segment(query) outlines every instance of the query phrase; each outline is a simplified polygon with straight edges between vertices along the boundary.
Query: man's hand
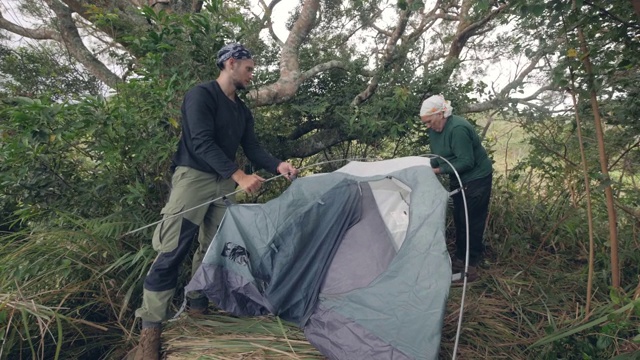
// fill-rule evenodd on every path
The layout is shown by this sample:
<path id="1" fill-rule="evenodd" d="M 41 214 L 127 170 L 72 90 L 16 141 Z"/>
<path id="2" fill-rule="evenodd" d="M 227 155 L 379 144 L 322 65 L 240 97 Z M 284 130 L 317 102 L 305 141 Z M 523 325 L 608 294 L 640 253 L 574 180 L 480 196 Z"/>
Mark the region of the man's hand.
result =
<path id="1" fill-rule="evenodd" d="M 281 174 L 291 181 L 293 179 L 298 175 L 299 171 L 294 166 L 287 162 L 282 162 L 278 165 L 277 170 L 279 174 Z"/>
<path id="2" fill-rule="evenodd" d="M 441 170 L 438 166 L 438 168 L 432 168 L 434 173 L 434 174 L 439 175 L 437 174 L 441 174 Z"/>
<path id="3" fill-rule="evenodd" d="M 243 190 L 247 193 L 252 194 L 258 191 L 261 187 L 262 183 L 266 180 L 259 176 L 254 174 L 248 175 L 241 170 L 237 170 L 231 177 L 240 187 Z"/>

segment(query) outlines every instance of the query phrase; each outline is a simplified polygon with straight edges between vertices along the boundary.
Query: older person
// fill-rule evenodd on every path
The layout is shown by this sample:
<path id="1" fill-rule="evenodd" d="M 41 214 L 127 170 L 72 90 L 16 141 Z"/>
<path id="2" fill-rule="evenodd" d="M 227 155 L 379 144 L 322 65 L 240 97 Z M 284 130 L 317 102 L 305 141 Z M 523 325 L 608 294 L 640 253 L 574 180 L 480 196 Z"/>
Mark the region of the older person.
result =
<path id="1" fill-rule="evenodd" d="M 452 115 L 452 108 L 449 101 L 446 101 L 442 95 L 434 95 L 423 101 L 420 111 L 420 118 L 427 127 L 430 141 L 431 152 L 442 157 L 451 163 L 451 165 L 439 158 L 432 159 L 431 164 L 435 174 L 449 174 L 451 190 L 457 189 L 462 185 L 466 197 L 469 216 L 469 258 L 468 281 L 475 281 L 478 277 L 477 268 L 482 258 L 484 250 L 483 236 L 490 202 L 492 183 L 492 162 L 488 157 L 479 137 L 474 128 L 469 122 L 460 116 Z M 460 192 L 453 196 L 453 209 L 454 223 L 456 230 L 456 249 L 455 256 L 452 262 L 453 271 L 458 272 L 464 270 L 464 261 L 466 254 L 466 228 L 464 203 Z M 454 169 L 459 174 L 462 184 L 458 180 L 454 173 Z"/>
<path id="2" fill-rule="evenodd" d="M 139 344 L 136 350 L 135 359 L 159 359 L 161 324 L 168 318 L 168 312 L 177 284 L 179 267 L 189 252 L 193 239 L 198 236 L 199 247 L 193 258 L 192 269 L 194 273 L 200 265 L 225 211 L 225 205 L 221 200 L 177 216 L 173 215 L 233 192 L 237 184 L 249 194 L 259 190 L 264 179 L 257 175 L 244 173 L 235 162 L 236 153 L 240 145 L 249 160 L 270 172 L 283 174 L 290 179 L 299 171 L 288 163 L 275 158 L 261 147 L 254 132 L 254 119 L 249 109 L 237 95 L 237 91 L 247 88 L 253 76 L 254 63 L 250 52 L 243 45 L 234 43 L 225 46 L 218 52 L 217 65 L 220 69 L 219 77 L 214 81 L 197 85 L 186 93 L 182 107 L 182 136 L 172 162 L 172 187 L 168 202 L 161 212 L 167 220 L 158 225 L 153 236 L 153 246 L 158 254 L 144 281 L 143 304 L 135 313 L 142 321 L 142 328 Z M 190 313 L 202 313 L 208 308 L 208 300 L 202 293 L 188 294 Z"/>

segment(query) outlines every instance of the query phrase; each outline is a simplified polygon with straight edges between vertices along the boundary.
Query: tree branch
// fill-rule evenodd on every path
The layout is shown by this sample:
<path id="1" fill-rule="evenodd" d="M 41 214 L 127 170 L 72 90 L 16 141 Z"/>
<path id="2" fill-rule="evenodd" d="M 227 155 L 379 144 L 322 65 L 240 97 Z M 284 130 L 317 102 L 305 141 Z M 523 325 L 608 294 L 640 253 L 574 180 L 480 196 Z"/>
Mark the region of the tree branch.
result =
<path id="1" fill-rule="evenodd" d="M 459 16 L 460 20 L 454 37 L 443 65 L 442 82 L 448 82 L 455 69 L 460 61 L 460 56 L 463 49 L 471 37 L 478 35 L 479 31 L 491 20 L 496 17 L 509 7 L 514 2 L 506 2 L 501 4 L 495 9 L 491 10 L 488 14 L 478 21 L 471 23 L 469 17 L 469 11 L 474 2 L 473 0 L 463 0 Z"/>
<path id="2" fill-rule="evenodd" d="M 303 158 L 311 156 L 342 142 L 355 139 L 350 137 L 342 135 L 337 129 L 327 129 L 319 131 L 297 143 L 292 152 L 290 157 L 294 157 Z"/>
<path id="3" fill-rule="evenodd" d="M 640 209 L 638 210 L 635 209 L 631 207 L 625 205 L 621 203 L 619 199 L 614 199 L 615 203 L 616 207 L 617 206 L 626 213 L 634 217 L 639 220 L 640 220 Z M 640 283 L 638 289 L 635 294 L 640 294 L 639 289 L 640 291 Z"/>
<path id="4" fill-rule="evenodd" d="M 433 8 L 429 12 L 425 14 L 423 8 L 423 12 L 421 16 L 420 24 L 416 28 L 416 29 L 409 34 L 406 39 L 407 41 L 414 42 L 428 29 L 432 27 L 435 22 L 438 18 L 438 14 L 436 14 L 439 9 L 441 4 L 441 0 L 437 0 Z"/>
<path id="5" fill-rule="evenodd" d="M 268 27 L 269 33 L 274 41 L 280 46 L 283 46 L 284 43 L 282 41 L 277 35 L 274 30 L 272 21 L 269 18 Z"/>
<path id="6" fill-rule="evenodd" d="M 18 25 L 4 18 L 0 11 L 0 28 L 24 37 L 39 40 L 52 40 L 61 41 L 60 34 L 53 30 L 47 29 L 36 29 L 26 28 Z"/>
<path id="7" fill-rule="evenodd" d="M 536 68 L 538 63 L 545 55 L 543 50 L 540 50 L 531 60 L 528 66 L 518 75 L 516 79 L 515 79 L 507 85 L 500 91 L 500 95 L 505 96 L 512 90 L 523 84 L 525 78 Z"/>
<path id="8" fill-rule="evenodd" d="M 611 13 L 604 8 L 595 4 L 588 0 L 585 0 L 584 3 L 592 7 L 600 12 L 601 14 L 605 15 L 611 19 L 618 22 L 622 24 L 627 28 L 631 27 L 636 29 L 640 29 L 640 25 L 638 24 L 630 23 L 623 20 L 617 16 Z M 640 0 L 631 0 L 631 1 L 635 8 L 637 6 L 635 10 L 638 16 L 640 16 Z"/>
<path id="9" fill-rule="evenodd" d="M 556 90 L 555 86 L 550 85 L 546 85 L 541 87 L 532 94 L 526 97 L 522 98 L 510 98 L 511 100 L 520 101 L 530 101 L 535 99 L 543 92 L 547 91 Z"/>
<path id="10" fill-rule="evenodd" d="M 268 28 L 270 34 L 273 39 L 278 45 L 283 46 L 284 44 L 280 38 L 276 35 L 273 29 L 273 23 L 271 18 L 274 7 L 282 0 L 272 0 L 268 6 L 264 1 L 265 0 L 260 0 L 260 4 L 264 10 L 264 14 L 262 20 L 261 18 L 263 28 L 265 27 L 265 23 Z"/>
<path id="11" fill-rule="evenodd" d="M 61 0 L 71 11 L 76 13 L 83 18 L 92 23 L 92 19 L 93 13 L 89 11 L 92 7 L 98 7 L 102 12 L 116 14 L 122 20 L 115 23 L 105 23 L 98 28 L 117 42 L 122 36 L 122 34 L 130 34 L 133 28 L 143 28 L 149 26 L 145 18 L 139 15 L 139 11 L 136 8 L 149 3 L 145 0 L 104 0 L 99 2 L 86 0 Z"/>
<path id="12" fill-rule="evenodd" d="M 546 91 L 551 91 L 556 89 L 551 85 L 546 85 L 541 87 L 532 94 L 523 98 L 516 98 L 500 95 L 502 92 L 494 98 L 488 101 L 469 105 L 461 110 L 462 113 L 477 113 L 492 110 L 506 103 L 514 102 L 538 109 L 539 110 L 545 110 L 545 108 L 530 102 L 531 100 L 535 100 L 537 96 Z"/>
<path id="13" fill-rule="evenodd" d="M 302 73 L 299 79 L 301 83 L 310 78 L 322 72 L 335 68 L 346 69 L 346 67 L 344 63 L 340 61 L 336 60 L 332 60 L 321 64 L 315 65 L 314 67 Z"/>
<path id="14" fill-rule="evenodd" d="M 510 101 L 514 101 L 520 104 L 522 104 L 534 109 L 539 113 L 550 113 L 553 112 L 549 109 L 540 105 L 532 103 L 529 101 L 525 101 L 511 98 Z"/>
<path id="15" fill-rule="evenodd" d="M 268 104 L 273 104 L 285 101 L 293 97 L 301 82 L 298 55 L 300 46 L 306 38 L 315 24 L 316 16 L 320 6 L 320 0 L 305 0 L 299 17 L 295 22 L 282 49 L 280 59 L 280 78 L 274 83 L 249 92 L 249 98 L 254 101 L 256 107 Z"/>
<path id="16" fill-rule="evenodd" d="M 318 126 L 317 122 L 313 121 L 304 121 L 295 128 L 287 137 L 288 140 L 294 141 L 298 139 L 312 131 L 317 129 L 319 127 Z"/>
<path id="17" fill-rule="evenodd" d="M 625 157 L 627 153 L 628 153 L 635 148 L 640 146 L 640 140 L 637 141 L 637 142 L 630 146 L 621 153 L 616 160 L 613 161 L 609 166 L 609 170 L 613 169 L 621 159 Z"/>
<path id="18" fill-rule="evenodd" d="M 373 23 L 370 26 L 379 33 L 384 35 L 388 37 L 391 37 L 392 35 L 393 34 L 389 31 L 382 29 Z"/>
<path id="19" fill-rule="evenodd" d="M 380 70 L 387 69 L 393 63 L 395 55 L 397 51 L 397 43 L 405 31 L 411 12 L 410 10 L 401 10 L 399 16 L 398 23 L 385 44 L 385 52 L 383 56 L 383 64 Z M 357 106 L 370 98 L 375 92 L 378 86 L 380 79 L 380 75 L 377 74 L 373 76 L 365 90 L 355 96 L 351 104 L 353 106 Z M 409 1 L 409 5 L 413 2 Z"/>
<path id="20" fill-rule="evenodd" d="M 437 20 L 438 19 L 440 19 L 448 21 L 456 21 L 460 20 L 460 17 L 455 15 L 440 13 L 436 15 Z"/>
<path id="21" fill-rule="evenodd" d="M 382 10 L 379 9 L 367 19 L 362 21 L 362 23 L 358 26 L 356 26 L 345 34 L 339 34 L 334 38 L 338 39 L 338 43 L 333 47 L 335 48 L 346 43 L 352 36 L 362 29 L 367 27 L 371 27 L 377 18 L 382 14 Z"/>
<path id="22" fill-rule="evenodd" d="M 541 87 L 532 94 L 526 97 L 520 98 L 513 98 L 509 96 L 510 92 L 523 84 L 526 77 L 536 68 L 539 61 L 543 58 L 545 53 L 544 49 L 541 49 L 532 57 L 527 67 L 522 70 L 515 79 L 503 87 L 500 91 L 496 93 L 494 99 L 484 102 L 468 106 L 465 110 L 466 113 L 472 113 L 481 112 L 493 109 L 503 104 L 510 102 L 515 102 L 539 109 L 539 106 L 529 102 L 535 99 L 543 92 L 556 89 L 555 87 L 549 84 Z"/>
<path id="23" fill-rule="evenodd" d="M 60 41 L 74 58 L 75 58 L 93 74 L 100 80 L 110 87 L 115 88 L 117 84 L 121 82 L 120 78 L 110 70 L 89 51 L 84 44 L 72 17 L 72 11 L 62 3 L 57 0 L 45 0 L 46 2 L 56 15 L 59 32 L 61 38 Z"/>

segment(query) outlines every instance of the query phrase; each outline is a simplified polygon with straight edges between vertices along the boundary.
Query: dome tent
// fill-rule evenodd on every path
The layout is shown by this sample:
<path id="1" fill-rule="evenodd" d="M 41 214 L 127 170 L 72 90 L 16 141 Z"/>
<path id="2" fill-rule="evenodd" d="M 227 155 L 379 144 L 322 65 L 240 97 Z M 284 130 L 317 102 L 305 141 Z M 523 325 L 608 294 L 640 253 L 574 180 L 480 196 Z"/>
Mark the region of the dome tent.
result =
<path id="1" fill-rule="evenodd" d="M 185 290 L 201 290 L 222 309 L 238 316 L 274 314 L 301 327 L 310 342 L 330 359 L 437 359 L 439 350 L 440 337 L 451 278 L 451 269 L 444 234 L 448 194 L 431 170 L 428 158 L 407 157 L 375 162 L 352 162 L 334 172 L 296 179 L 281 196 L 264 204 L 233 205 L 228 208 L 219 230 L 200 267 Z"/>

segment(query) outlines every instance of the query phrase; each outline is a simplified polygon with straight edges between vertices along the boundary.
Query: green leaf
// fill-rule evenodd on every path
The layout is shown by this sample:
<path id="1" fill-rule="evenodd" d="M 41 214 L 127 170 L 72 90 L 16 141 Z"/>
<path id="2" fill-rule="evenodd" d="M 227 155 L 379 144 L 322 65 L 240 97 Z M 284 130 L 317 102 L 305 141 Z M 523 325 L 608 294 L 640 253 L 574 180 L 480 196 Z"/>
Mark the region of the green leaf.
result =
<path id="1" fill-rule="evenodd" d="M 521 46 L 522 47 L 520 43 L 518 43 L 514 46 L 513 51 L 515 54 L 519 54 L 521 50 Z"/>
<path id="2" fill-rule="evenodd" d="M 603 350 L 609 347 L 612 343 L 612 339 L 610 336 L 602 335 L 597 337 L 596 347 L 601 350 Z"/>
<path id="3" fill-rule="evenodd" d="M 536 16 L 542 16 L 545 10 L 545 5 L 543 4 L 533 4 L 535 5 L 531 5 L 529 8 L 530 13 Z"/>
<path id="4" fill-rule="evenodd" d="M 631 68 L 633 65 L 631 61 L 629 59 L 625 58 L 618 63 L 617 66 L 618 69 L 623 69 L 625 70 Z"/>
<path id="5" fill-rule="evenodd" d="M 479 0 L 481 1 L 476 1 L 476 7 L 478 11 L 482 13 L 485 12 L 490 9 L 491 3 L 489 0 Z"/>
<path id="6" fill-rule="evenodd" d="M 602 191 L 606 188 L 611 186 L 613 182 L 612 181 L 611 179 L 607 179 L 602 181 L 601 181 L 599 185 L 597 186 L 597 190 Z"/>

